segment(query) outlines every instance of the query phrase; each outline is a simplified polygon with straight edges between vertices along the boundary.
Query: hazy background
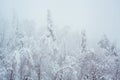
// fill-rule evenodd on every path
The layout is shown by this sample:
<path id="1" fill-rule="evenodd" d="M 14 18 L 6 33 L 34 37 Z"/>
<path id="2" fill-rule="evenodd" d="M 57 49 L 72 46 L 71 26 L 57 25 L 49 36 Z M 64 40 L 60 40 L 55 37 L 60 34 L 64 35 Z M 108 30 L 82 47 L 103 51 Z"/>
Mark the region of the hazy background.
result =
<path id="1" fill-rule="evenodd" d="M 70 30 L 74 32 L 80 31 L 84 29 L 86 30 L 88 41 L 92 42 L 96 42 L 102 38 L 100 37 L 104 34 L 106 34 L 107 35 L 109 39 L 116 41 L 118 43 L 120 43 L 120 4 L 120 0 L 0 0 L 0 17 L 1 19 L 4 18 L 8 20 L 11 20 L 14 13 L 17 14 L 18 18 L 21 20 L 31 20 L 35 22 L 39 25 L 44 26 L 46 23 L 46 16 L 48 8 L 50 11 L 51 9 L 52 18 L 55 25 L 57 25 L 57 27 L 63 27 L 70 26 Z"/>

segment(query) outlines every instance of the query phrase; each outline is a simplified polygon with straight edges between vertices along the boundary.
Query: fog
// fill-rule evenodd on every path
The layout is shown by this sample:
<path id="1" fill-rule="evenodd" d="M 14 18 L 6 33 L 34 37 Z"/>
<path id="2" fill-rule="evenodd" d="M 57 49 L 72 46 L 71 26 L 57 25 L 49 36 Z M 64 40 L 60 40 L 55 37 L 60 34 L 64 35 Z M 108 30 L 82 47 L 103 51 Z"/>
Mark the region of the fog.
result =
<path id="1" fill-rule="evenodd" d="M 120 0 L 0 0 L 0 80 L 120 80 L 120 35 L 119 37 L 120 31 Z"/>
<path id="2" fill-rule="evenodd" d="M 120 25 L 120 1 L 118 0 L 0 0 L 0 16 L 9 19 L 11 19 L 14 14 L 15 13 L 18 17 L 18 18 L 22 20 L 26 19 L 34 21 L 38 24 L 40 25 L 44 25 L 46 22 L 46 17 L 48 8 L 51 12 L 53 19 L 54 24 L 59 25 L 56 27 L 62 27 L 69 26 L 75 31 L 80 31 L 81 29 L 85 29 L 87 33 L 88 38 L 91 42 L 96 39 L 99 39 L 100 36 L 104 34 L 105 34 L 110 38 L 118 42 L 119 44 L 120 39 L 119 35 Z"/>

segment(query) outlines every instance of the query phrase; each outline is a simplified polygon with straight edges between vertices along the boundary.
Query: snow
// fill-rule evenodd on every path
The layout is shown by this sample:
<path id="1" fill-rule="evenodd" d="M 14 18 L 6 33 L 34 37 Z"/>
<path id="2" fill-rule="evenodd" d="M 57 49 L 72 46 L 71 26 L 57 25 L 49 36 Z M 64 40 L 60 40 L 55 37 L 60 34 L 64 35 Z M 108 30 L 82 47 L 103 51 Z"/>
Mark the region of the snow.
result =
<path id="1" fill-rule="evenodd" d="M 89 44 L 87 40 L 87 35 L 85 31 L 78 32 L 72 31 L 68 31 L 71 30 L 67 27 L 68 28 L 63 28 L 63 30 L 56 30 L 60 28 L 54 28 L 56 27 L 52 22 L 50 15 L 48 17 L 48 22 L 43 34 L 41 33 L 40 35 L 35 31 L 36 29 L 31 30 L 31 25 L 33 29 L 33 27 L 32 23 L 27 25 L 29 26 L 27 27 L 23 28 L 23 24 L 17 23 L 19 22 L 14 22 L 14 27 L 10 27 L 6 30 L 8 31 L 9 29 L 9 33 L 5 33 L 5 31 L 2 32 L 6 35 L 0 35 L 0 80 L 111 80 L 115 79 L 116 80 L 120 80 L 120 55 L 119 48 L 109 39 L 105 35 L 98 43 L 94 43 L 94 44 L 98 44 L 98 47 L 92 48 L 94 47 L 88 47 Z M 11 36 L 5 36 L 9 34 Z M 39 33 L 42 32 L 41 30 Z M 29 30 L 24 30 L 27 29 Z"/>

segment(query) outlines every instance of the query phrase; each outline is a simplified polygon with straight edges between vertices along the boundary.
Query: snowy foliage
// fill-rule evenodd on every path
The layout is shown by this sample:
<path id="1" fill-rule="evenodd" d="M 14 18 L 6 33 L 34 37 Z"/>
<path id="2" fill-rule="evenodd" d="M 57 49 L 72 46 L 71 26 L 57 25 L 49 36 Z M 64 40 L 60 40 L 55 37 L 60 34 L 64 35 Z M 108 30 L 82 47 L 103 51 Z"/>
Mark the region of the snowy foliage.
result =
<path id="1" fill-rule="evenodd" d="M 98 42 L 98 47 L 96 48 L 89 48 L 85 31 L 81 31 L 80 35 L 77 35 L 77 36 L 69 31 L 69 28 L 65 28 L 65 30 L 56 30 L 55 26 L 52 21 L 50 11 L 48 11 L 47 20 L 47 24 L 44 32 L 42 33 L 40 29 L 41 34 L 40 34 L 33 30 L 31 30 L 31 26 L 29 22 L 27 22 L 29 26 L 25 29 L 22 22 L 21 24 L 14 16 L 12 23 L 10 25 L 9 23 L 6 25 L 10 26 L 7 30 L 5 26 L 5 31 L 0 30 L 0 80 L 120 80 L 120 53 L 118 47 L 105 36 L 99 41 Z M 2 28 L 4 28 L 4 26 L 0 26 Z M 34 34 L 35 35 L 30 35 L 30 34 Z"/>

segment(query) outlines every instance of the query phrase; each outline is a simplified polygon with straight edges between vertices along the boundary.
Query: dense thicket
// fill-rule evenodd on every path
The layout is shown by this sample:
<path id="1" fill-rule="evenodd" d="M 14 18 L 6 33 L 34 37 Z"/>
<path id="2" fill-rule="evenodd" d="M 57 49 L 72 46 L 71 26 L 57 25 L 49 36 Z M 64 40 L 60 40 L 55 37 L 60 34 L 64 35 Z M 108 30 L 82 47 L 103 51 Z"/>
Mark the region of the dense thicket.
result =
<path id="1" fill-rule="evenodd" d="M 111 42 L 106 36 L 103 36 L 99 42 L 98 40 L 97 46 L 96 48 L 92 48 L 88 47 L 87 37 L 86 36 L 86 32 L 81 30 L 80 34 L 76 33 L 73 33 L 69 31 L 70 29 L 65 27 L 61 30 L 54 25 L 52 21 L 50 13 L 48 11 L 47 19 L 47 23 L 44 29 L 40 28 L 42 30 L 35 30 L 36 26 L 34 25 L 30 22 L 19 22 L 17 18 L 13 18 L 12 22 L 10 23 L 3 21 L 0 24 L 0 80 L 120 80 L 120 53 L 118 48 L 115 43 Z"/>

